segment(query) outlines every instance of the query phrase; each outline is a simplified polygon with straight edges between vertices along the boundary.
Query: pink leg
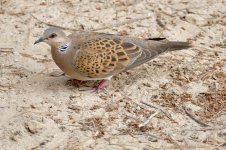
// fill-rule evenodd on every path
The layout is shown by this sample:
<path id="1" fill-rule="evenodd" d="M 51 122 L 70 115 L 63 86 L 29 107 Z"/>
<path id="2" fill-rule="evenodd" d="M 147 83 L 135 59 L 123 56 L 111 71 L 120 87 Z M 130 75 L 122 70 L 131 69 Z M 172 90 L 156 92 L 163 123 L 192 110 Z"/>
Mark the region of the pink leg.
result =
<path id="1" fill-rule="evenodd" d="M 78 87 L 84 83 L 86 81 L 83 81 L 75 79 L 71 79 L 67 81 L 68 84 Z"/>
<path id="2" fill-rule="evenodd" d="M 99 92 L 99 90 L 103 88 L 105 83 L 108 81 L 104 79 L 102 80 L 100 80 L 93 88 L 94 92 Z"/>

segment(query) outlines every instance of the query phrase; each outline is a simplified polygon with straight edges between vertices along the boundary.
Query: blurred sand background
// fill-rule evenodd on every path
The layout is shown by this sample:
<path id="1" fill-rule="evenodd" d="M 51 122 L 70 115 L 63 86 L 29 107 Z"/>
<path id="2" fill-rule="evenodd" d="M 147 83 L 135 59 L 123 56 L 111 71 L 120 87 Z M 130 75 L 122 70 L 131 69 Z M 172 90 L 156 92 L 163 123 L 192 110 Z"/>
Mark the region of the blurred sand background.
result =
<path id="1" fill-rule="evenodd" d="M 226 0 L 117 0 L 113 1 L 93 0 L 0 0 L 0 146 L 2 150 L 50 150 L 115 149 L 137 150 L 160 149 L 226 149 L 226 113 L 225 109 L 226 91 Z M 85 91 L 67 84 L 68 77 L 62 76 L 50 76 L 60 71 L 54 63 L 50 54 L 50 47 L 45 44 L 33 45 L 34 41 L 50 26 L 62 27 L 68 34 L 76 30 L 86 30 L 146 38 L 164 37 L 170 40 L 191 41 L 195 46 L 188 50 L 166 53 L 143 65 L 130 71 L 124 72 L 114 77 L 100 93 Z"/>

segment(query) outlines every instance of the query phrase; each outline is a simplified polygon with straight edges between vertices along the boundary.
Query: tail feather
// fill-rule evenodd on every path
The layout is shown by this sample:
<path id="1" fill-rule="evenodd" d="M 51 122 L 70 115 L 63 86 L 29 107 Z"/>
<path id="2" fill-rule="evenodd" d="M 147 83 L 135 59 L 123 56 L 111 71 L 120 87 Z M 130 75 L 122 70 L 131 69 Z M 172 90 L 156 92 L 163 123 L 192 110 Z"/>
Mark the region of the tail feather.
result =
<path id="1" fill-rule="evenodd" d="M 147 39 L 151 41 L 146 45 L 144 47 L 142 55 L 138 58 L 131 64 L 127 67 L 127 69 L 131 69 L 140 65 L 154 58 L 160 54 L 168 51 L 172 51 L 186 49 L 192 47 L 192 45 L 188 42 L 182 42 L 172 41 L 168 41 L 164 39 L 157 40 Z"/>
<path id="2" fill-rule="evenodd" d="M 192 47 L 192 45 L 188 42 L 183 42 L 171 41 L 167 43 L 168 47 L 169 47 L 169 51 L 179 50 L 186 49 Z"/>

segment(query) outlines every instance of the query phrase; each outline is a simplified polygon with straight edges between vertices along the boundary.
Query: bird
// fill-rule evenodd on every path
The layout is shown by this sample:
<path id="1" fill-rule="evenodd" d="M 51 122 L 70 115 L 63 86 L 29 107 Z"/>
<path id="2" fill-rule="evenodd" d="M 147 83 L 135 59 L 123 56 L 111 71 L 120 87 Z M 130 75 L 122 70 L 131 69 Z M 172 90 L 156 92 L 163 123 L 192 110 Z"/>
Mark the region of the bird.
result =
<path id="1" fill-rule="evenodd" d="M 57 66 L 68 76 L 77 81 L 81 81 L 98 80 L 99 82 L 92 88 L 96 91 L 98 91 L 104 87 L 104 83 L 109 80 L 115 75 L 123 71 L 129 70 L 141 65 L 151 60 L 160 54 L 171 51 L 186 49 L 191 47 L 191 44 L 188 42 L 176 41 L 169 41 L 164 38 L 141 38 L 117 35 L 113 34 L 103 33 L 88 31 L 78 31 L 71 34 L 67 36 L 60 28 L 50 27 L 45 30 L 43 34 L 34 44 L 42 42 L 46 43 L 51 47 L 51 51 L 52 57 Z"/>

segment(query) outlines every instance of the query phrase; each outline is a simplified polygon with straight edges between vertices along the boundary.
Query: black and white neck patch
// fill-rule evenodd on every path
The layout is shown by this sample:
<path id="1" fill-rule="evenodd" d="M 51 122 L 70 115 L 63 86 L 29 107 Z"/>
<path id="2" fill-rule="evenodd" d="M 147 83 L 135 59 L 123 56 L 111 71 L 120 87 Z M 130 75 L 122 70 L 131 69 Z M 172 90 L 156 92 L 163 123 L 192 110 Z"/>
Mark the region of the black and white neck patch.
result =
<path id="1" fill-rule="evenodd" d="M 59 52 L 64 53 L 65 53 L 68 48 L 70 44 L 68 43 L 64 43 L 58 47 Z"/>

